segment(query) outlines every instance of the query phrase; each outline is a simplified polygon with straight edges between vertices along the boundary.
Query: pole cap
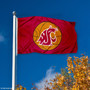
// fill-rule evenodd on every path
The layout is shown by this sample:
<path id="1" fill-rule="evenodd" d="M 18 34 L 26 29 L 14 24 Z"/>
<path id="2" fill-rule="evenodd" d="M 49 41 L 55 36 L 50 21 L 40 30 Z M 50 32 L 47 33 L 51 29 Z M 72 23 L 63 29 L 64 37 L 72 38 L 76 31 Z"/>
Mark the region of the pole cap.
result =
<path id="1" fill-rule="evenodd" d="M 13 15 L 16 15 L 16 13 L 17 12 L 13 11 Z"/>

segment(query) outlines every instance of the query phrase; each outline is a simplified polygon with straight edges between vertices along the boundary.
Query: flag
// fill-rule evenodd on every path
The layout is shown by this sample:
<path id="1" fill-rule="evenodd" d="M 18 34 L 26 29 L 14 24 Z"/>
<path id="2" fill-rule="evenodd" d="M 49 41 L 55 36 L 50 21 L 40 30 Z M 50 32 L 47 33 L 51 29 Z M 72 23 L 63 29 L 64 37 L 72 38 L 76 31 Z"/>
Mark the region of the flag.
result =
<path id="1" fill-rule="evenodd" d="M 75 31 L 75 22 L 70 22 L 58 19 L 55 19 L 46 17 L 36 16 L 31 16 L 33 17 L 18 18 L 18 54 L 24 54 L 36 52 L 38 53 L 51 54 L 59 54 L 72 53 L 76 53 L 77 51 L 77 35 Z"/>

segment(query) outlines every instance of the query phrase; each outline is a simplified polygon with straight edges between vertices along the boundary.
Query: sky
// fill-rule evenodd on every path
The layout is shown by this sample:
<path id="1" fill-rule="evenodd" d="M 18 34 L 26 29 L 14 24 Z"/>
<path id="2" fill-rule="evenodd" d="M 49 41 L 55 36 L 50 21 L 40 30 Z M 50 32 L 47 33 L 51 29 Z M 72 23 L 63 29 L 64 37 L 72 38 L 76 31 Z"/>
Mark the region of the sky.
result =
<path id="1" fill-rule="evenodd" d="M 0 3 L 0 44 L 0 88 L 3 87 L 11 87 L 12 85 L 12 35 L 13 29 L 12 31 L 13 25 L 13 17 L 12 12 L 15 11 L 16 11 L 16 16 L 19 17 L 39 16 L 49 17 L 63 20 L 70 21 L 75 21 L 76 23 L 75 29 L 77 33 L 77 37 L 78 49 L 77 53 L 69 54 L 70 56 L 78 56 L 80 57 L 82 53 L 89 56 L 90 58 L 90 0 L 1 0 Z M 36 53 L 33 53 L 29 54 L 21 54 L 17 56 L 16 65 L 16 83 L 21 85 L 27 88 L 27 90 L 31 90 L 32 84 L 33 83 L 35 83 L 39 88 L 40 82 L 50 77 L 51 75 L 53 79 L 55 72 L 61 72 L 60 71 L 61 68 L 65 68 L 67 65 L 67 60 L 66 62 L 67 56 L 68 54 L 60 54 L 56 55 L 47 54 L 49 55 Z M 55 71 L 52 70 L 52 66 L 56 66 Z"/>

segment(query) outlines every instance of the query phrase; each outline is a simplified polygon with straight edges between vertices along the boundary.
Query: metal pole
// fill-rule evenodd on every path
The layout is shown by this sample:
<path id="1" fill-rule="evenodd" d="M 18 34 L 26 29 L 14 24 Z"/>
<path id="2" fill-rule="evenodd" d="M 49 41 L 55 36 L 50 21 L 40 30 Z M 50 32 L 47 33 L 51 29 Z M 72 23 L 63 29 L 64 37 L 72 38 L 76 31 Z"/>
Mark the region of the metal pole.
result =
<path id="1" fill-rule="evenodd" d="M 12 53 L 13 51 L 12 56 L 12 90 L 15 90 L 15 55 L 16 57 L 15 52 L 16 49 L 15 44 L 15 36 L 16 24 L 15 26 L 16 22 L 16 13 L 17 12 L 13 11 L 13 49 Z"/>

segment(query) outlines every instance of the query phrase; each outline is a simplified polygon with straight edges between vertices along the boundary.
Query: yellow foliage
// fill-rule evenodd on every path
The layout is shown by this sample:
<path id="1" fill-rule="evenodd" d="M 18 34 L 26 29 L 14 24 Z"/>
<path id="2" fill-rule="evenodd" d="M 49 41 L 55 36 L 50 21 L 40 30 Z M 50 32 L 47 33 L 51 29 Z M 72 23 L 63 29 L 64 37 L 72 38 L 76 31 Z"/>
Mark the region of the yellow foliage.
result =
<path id="1" fill-rule="evenodd" d="M 90 67 L 88 61 L 88 56 L 81 55 L 83 56 L 79 58 L 80 57 L 74 57 L 74 60 L 72 57 L 68 57 L 67 60 L 67 68 L 66 66 L 67 70 L 67 73 L 64 75 L 60 74 L 56 74 L 56 76 L 54 80 L 51 80 L 51 82 L 47 84 L 51 85 L 49 86 L 51 87 L 47 89 L 47 88 L 46 86 L 45 90 L 90 90 Z"/>
<path id="2" fill-rule="evenodd" d="M 14 90 L 26 90 L 26 88 L 25 88 L 20 85 L 16 85 L 16 89 Z"/>

